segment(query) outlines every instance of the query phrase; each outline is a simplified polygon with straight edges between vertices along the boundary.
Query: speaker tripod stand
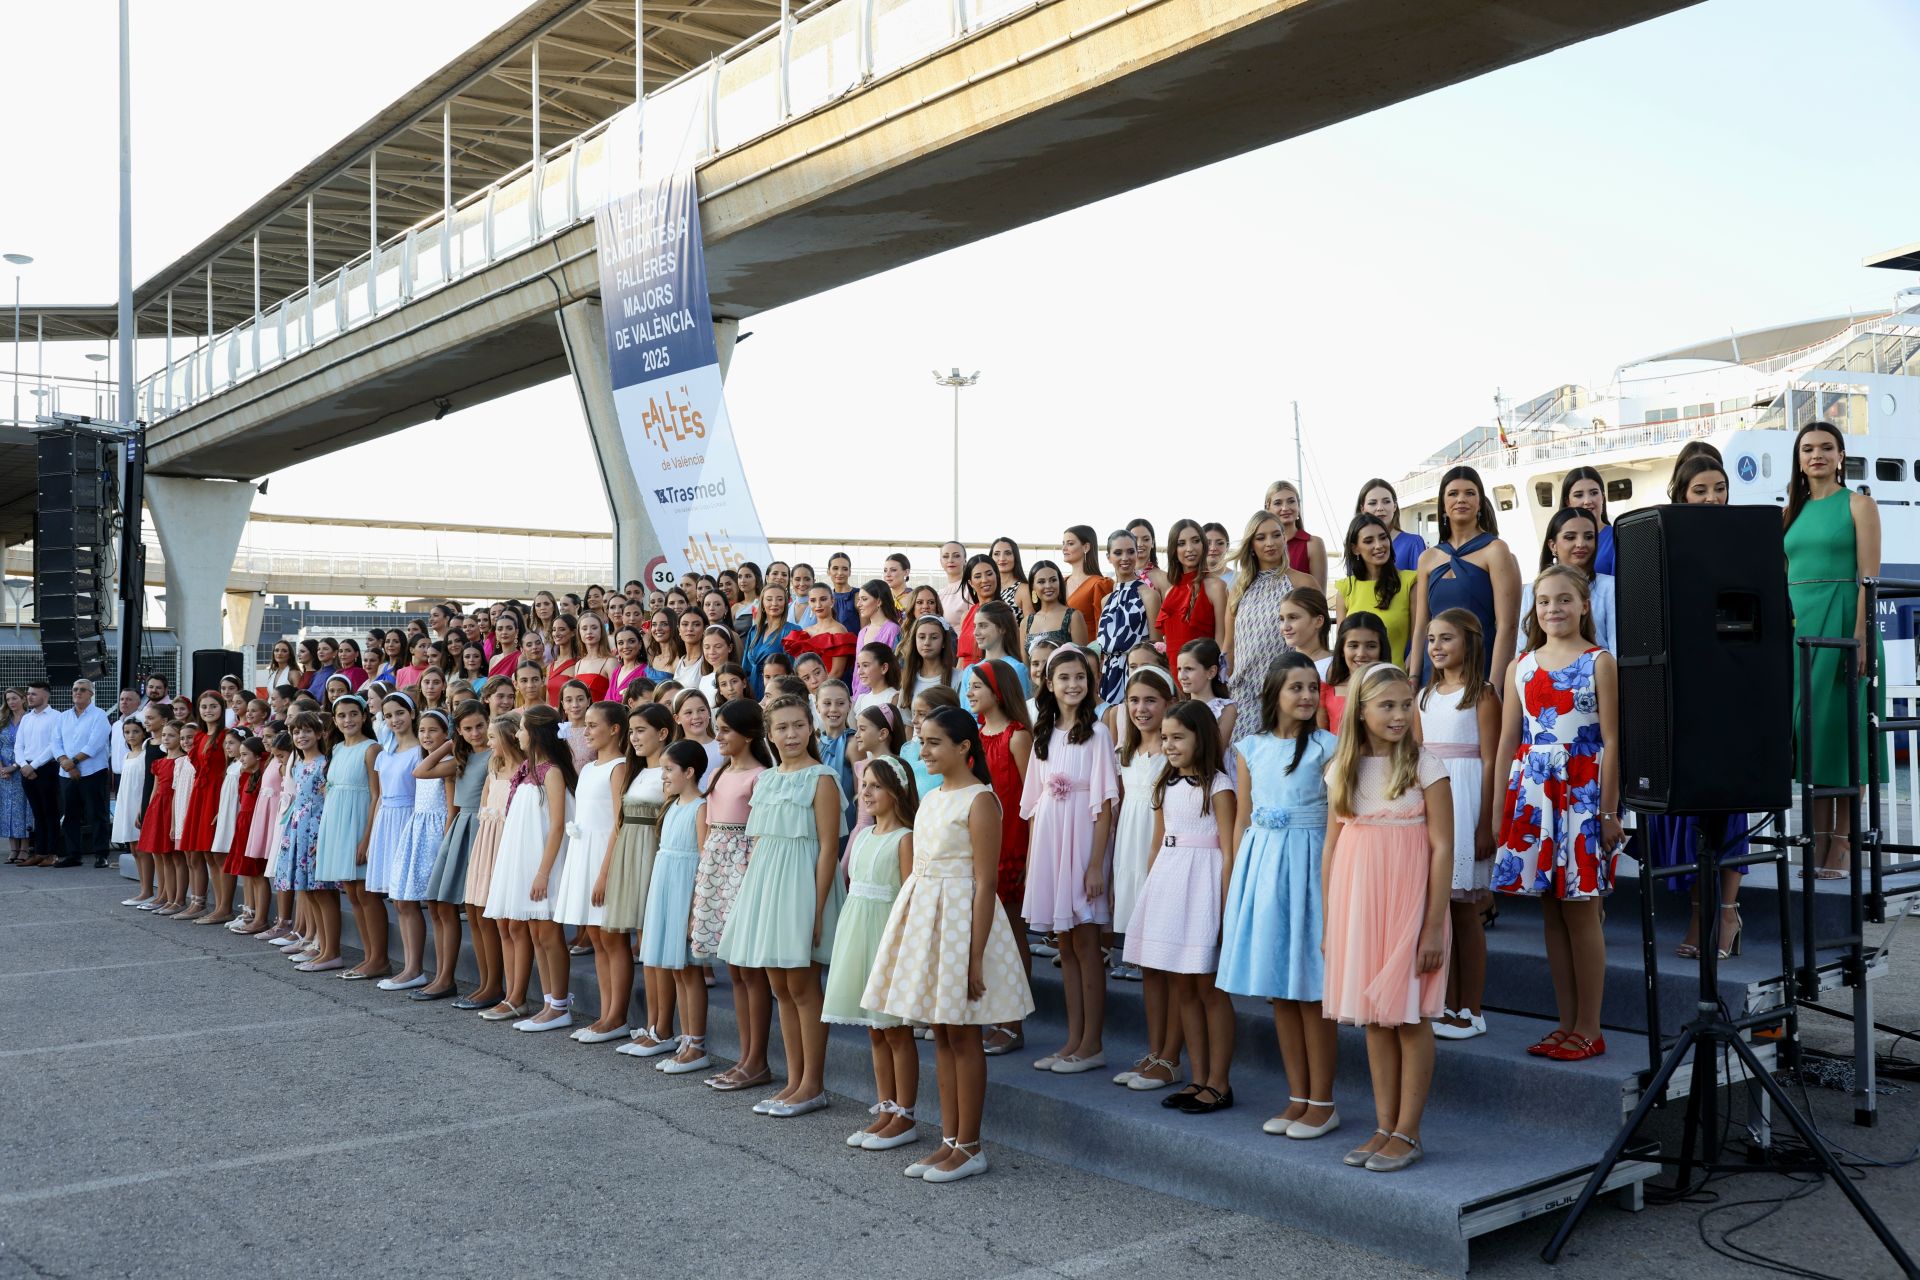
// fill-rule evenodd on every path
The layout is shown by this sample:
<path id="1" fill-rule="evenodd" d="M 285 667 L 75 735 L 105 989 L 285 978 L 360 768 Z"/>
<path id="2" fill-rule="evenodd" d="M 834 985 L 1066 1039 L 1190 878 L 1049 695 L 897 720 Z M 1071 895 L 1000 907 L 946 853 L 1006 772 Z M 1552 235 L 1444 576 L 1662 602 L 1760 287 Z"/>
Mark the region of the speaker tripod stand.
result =
<path id="1" fill-rule="evenodd" d="M 1906 1276 L 1920 1275 L 1910 1257 L 1839 1163 L 1814 1125 L 1757 1057 L 1741 1034 L 1752 1026 L 1778 1020 L 1778 1010 L 1742 1020 L 1724 1015 L 1718 993 L 1719 878 L 1729 822 L 1726 813 L 1700 817 L 1701 842 L 1695 871 L 1701 945 L 1697 1015 L 1684 1028 L 1655 1071 L 1636 1108 L 1607 1149 L 1541 1256 L 1548 1264 L 1556 1261 L 1570 1236 L 1690 1053 L 1692 1058 L 1689 1090 L 1678 1157 L 1635 1157 L 1678 1165 L 1677 1188 L 1687 1188 L 1696 1167 L 1705 1173 L 1823 1172 L 1841 1191 Z M 1810 1159 L 1790 1161 L 1774 1157 L 1760 1163 L 1721 1164 L 1717 1060 L 1723 1051 L 1737 1058 L 1806 1146 Z M 1648 877 L 1641 892 L 1652 892 L 1654 882 Z"/>

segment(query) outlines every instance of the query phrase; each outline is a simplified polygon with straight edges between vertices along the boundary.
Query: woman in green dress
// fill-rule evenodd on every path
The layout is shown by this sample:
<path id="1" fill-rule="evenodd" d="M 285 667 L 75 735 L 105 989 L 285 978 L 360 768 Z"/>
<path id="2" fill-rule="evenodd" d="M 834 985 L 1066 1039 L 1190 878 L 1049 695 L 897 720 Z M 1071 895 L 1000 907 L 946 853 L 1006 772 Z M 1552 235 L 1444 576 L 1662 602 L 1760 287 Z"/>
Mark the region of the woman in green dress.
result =
<path id="1" fill-rule="evenodd" d="M 1868 618 L 1859 579 L 1880 573 L 1881 530 L 1875 501 L 1844 486 L 1845 442 L 1840 430 L 1826 422 L 1812 422 L 1800 430 L 1794 442 L 1794 468 L 1784 514 L 1784 540 L 1796 637 L 1850 637 L 1862 642 L 1864 682 L 1882 659 L 1877 624 Z M 1801 688 L 1796 648 L 1793 733 L 1800 734 L 1803 698 L 1812 701 L 1812 739 L 1798 744 L 1798 781 L 1823 786 L 1850 784 L 1843 652 L 1831 649 L 1815 650 L 1809 682 Z M 1815 803 L 1817 877 L 1841 879 L 1849 865 L 1850 817 L 1845 800 L 1822 800 Z M 1861 766 L 1864 772 L 1867 710 L 1863 697 L 1859 715 Z M 1871 627 L 1874 643 L 1866 646 Z"/>

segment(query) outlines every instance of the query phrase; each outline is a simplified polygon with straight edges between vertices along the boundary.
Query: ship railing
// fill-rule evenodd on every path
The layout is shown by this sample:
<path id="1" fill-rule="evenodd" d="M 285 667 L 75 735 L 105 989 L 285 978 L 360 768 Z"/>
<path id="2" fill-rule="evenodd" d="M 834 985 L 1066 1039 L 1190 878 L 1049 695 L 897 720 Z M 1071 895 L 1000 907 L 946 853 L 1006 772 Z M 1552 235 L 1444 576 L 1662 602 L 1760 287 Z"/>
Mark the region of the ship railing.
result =
<path id="1" fill-rule="evenodd" d="M 1649 447 L 1701 438 L 1722 431 L 1753 426 L 1761 411 L 1750 407 L 1659 421 L 1528 436 L 1503 446 L 1496 440 L 1481 444 L 1467 453 L 1412 473 L 1399 485 L 1405 496 L 1436 486 L 1446 471 L 1461 464 L 1490 469 L 1544 461 L 1557 461 L 1585 457 L 1603 450 Z"/>

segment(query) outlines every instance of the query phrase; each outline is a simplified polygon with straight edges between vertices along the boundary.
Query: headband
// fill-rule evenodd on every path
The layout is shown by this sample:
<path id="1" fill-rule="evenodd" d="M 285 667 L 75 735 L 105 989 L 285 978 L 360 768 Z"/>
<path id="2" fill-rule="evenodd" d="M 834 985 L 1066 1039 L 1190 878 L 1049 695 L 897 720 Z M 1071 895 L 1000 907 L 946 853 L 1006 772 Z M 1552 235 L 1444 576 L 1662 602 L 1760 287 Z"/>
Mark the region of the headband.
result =
<path id="1" fill-rule="evenodd" d="M 874 758 L 875 762 L 886 766 L 894 775 L 903 788 L 907 785 L 907 771 L 902 762 L 892 755 L 881 755 Z"/>
<path id="2" fill-rule="evenodd" d="M 330 684 L 337 681 L 348 686 L 350 693 L 352 689 L 352 683 L 351 679 L 343 674 L 338 673 L 334 673 L 327 678 L 325 684 Z"/>
<path id="3" fill-rule="evenodd" d="M 994 693 L 997 700 L 1000 696 L 1000 692 L 993 668 L 990 662 L 977 663 L 974 669 L 982 673 L 988 685 Z"/>
<path id="4" fill-rule="evenodd" d="M 422 714 L 422 718 L 429 717 L 435 718 L 442 723 L 443 727 L 451 730 L 451 723 L 449 717 L 443 712 L 437 709 L 430 708 Z"/>
<path id="5" fill-rule="evenodd" d="M 1130 674 L 1127 681 L 1129 685 L 1139 678 L 1150 675 L 1155 681 L 1163 684 L 1163 692 L 1170 697 L 1174 694 L 1173 679 L 1162 669 L 1156 666 L 1148 665 L 1143 665 Z"/>
<path id="6" fill-rule="evenodd" d="M 384 700 L 398 699 L 406 703 L 410 710 L 417 710 L 416 704 L 411 696 L 400 690 L 393 690 L 385 695 Z"/>
<path id="7" fill-rule="evenodd" d="M 350 692 L 341 696 L 335 700 L 335 706 L 342 702 L 351 702 L 359 706 L 364 713 L 368 709 L 365 699 L 356 693 Z"/>
<path id="8" fill-rule="evenodd" d="M 897 726 L 899 719 L 898 709 L 891 703 L 880 702 L 863 709 L 877 711 L 886 719 Z"/>

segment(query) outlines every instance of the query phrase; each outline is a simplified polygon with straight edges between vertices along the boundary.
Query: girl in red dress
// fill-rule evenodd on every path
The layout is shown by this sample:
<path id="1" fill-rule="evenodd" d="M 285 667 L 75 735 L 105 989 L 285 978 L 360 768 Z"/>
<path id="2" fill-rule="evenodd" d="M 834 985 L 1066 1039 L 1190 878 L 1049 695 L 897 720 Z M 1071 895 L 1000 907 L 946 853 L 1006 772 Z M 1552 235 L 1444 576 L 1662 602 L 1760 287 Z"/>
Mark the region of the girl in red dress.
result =
<path id="1" fill-rule="evenodd" d="M 550 625 L 549 644 L 553 655 L 546 672 L 547 703 L 560 706 L 562 688 L 574 675 L 574 669 L 585 655 L 578 633 L 576 618 L 558 614 Z"/>
<path id="2" fill-rule="evenodd" d="M 1269 486 L 1263 506 L 1280 522 L 1285 541 L 1289 566 L 1295 570 L 1309 574 L 1316 584 L 1324 585 L 1327 580 L 1327 563 L 1325 545 L 1321 538 L 1304 531 L 1301 514 L 1302 501 L 1299 489 L 1292 482 L 1280 480 Z"/>
<path id="3" fill-rule="evenodd" d="M 254 821 L 266 819 L 258 805 L 269 750 L 262 738 L 244 734 L 239 740 L 241 771 L 232 835 L 223 869 L 226 875 L 240 880 L 244 895 L 243 914 L 228 929 L 233 932 L 264 930 L 269 907 L 264 857 L 248 857 Z"/>
<path id="4" fill-rule="evenodd" d="M 195 774 L 177 847 L 186 855 L 189 884 L 188 908 L 173 918 L 188 921 L 206 913 L 208 887 L 213 873 L 211 848 L 225 766 L 225 707 L 218 693 L 209 689 L 198 696 L 195 703 L 198 731 L 190 753 Z"/>
<path id="5" fill-rule="evenodd" d="M 1028 850 L 1027 821 L 1020 815 L 1020 801 L 1032 748 L 1024 691 L 1013 666 L 1003 659 L 975 664 L 968 685 L 969 709 L 981 727 L 980 739 L 992 786 L 1002 810 L 996 893 L 1007 912 L 1016 938 L 1026 937 L 1026 924 L 1020 914 L 1024 898 Z M 1004 1054 L 1025 1045 L 1020 1022 L 989 1027 L 984 1034 L 986 1054 Z M 1019 953 L 1024 967 L 1030 957 L 1023 946 Z"/>
<path id="6" fill-rule="evenodd" d="M 178 721 L 168 720 L 161 723 L 158 735 L 164 758 L 150 764 L 153 777 L 153 791 L 143 817 L 136 853 L 149 858 L 155 864 L 156 894 L 141 910 L 154 910 L 180 901 L 185 888 L 179 883 L 182 860 L 167 856 L 177 851 L 173 840 L 174 778 L 176 763 L 182 756 L 180 745 L 181 730 Z"/>

